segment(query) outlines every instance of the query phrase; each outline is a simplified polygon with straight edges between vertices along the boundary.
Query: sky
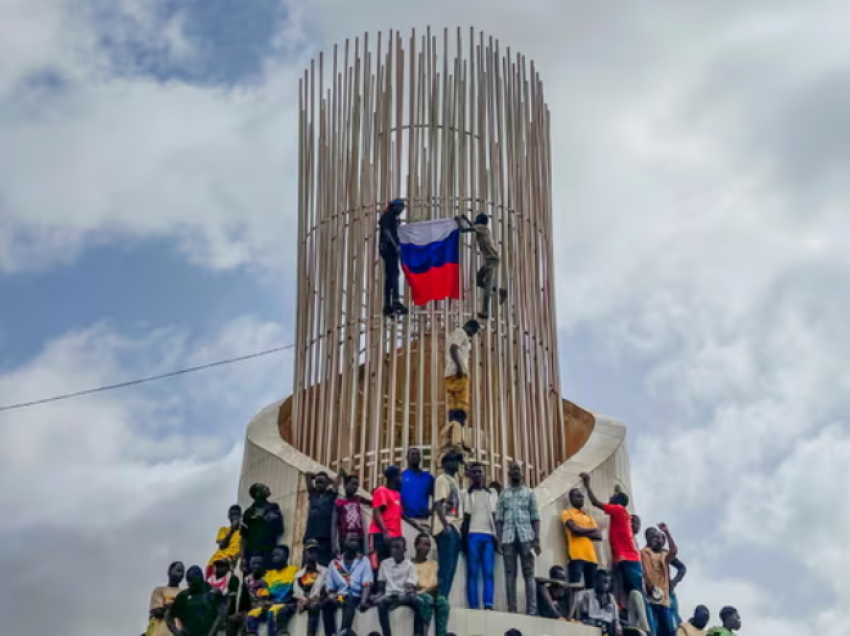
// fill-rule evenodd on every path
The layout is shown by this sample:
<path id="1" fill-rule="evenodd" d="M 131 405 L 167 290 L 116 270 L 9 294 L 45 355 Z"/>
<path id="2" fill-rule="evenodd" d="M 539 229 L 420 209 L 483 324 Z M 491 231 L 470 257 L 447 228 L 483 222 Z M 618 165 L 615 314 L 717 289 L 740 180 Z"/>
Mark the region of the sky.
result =
<path id="1" fill-rule="evenodd" d="M 292 343 L 295 277 L 290 227 L 296 215 L 297 78 L 311 57 L 345 38 L 389 28 L 475 26 L 535 60 L 546 87 L 552 120 L 559 337 L 564 397 L 627 423 L 635 504 L 645 523 L 668 522 L 690 572 L 678 591 L 684 614 L 698 604 L 739 607 L 747 636 L 849 635 L 850 503 L 843 496 L 850 448 L 848 294 L 850 217 L 843 208 L 850 193 L 850 135 L 844 121 L 850 102 L 850 46 L 845 35 L 850 6 L 837 0 L 773 0 L 637 3 L 485 0 L 454 2 L 289 0 L 0 0 L 0 405 L 69 392 Z M 167 381 L 0 415 L 0 546 L 0 613 L 9 632 L 101 636 L 144 631 L 148 596 L 172 560 L 203 562 L 236 494 L 245 425 L 258 409 L 291 393 L 292 355 L 286 352 Z"/>

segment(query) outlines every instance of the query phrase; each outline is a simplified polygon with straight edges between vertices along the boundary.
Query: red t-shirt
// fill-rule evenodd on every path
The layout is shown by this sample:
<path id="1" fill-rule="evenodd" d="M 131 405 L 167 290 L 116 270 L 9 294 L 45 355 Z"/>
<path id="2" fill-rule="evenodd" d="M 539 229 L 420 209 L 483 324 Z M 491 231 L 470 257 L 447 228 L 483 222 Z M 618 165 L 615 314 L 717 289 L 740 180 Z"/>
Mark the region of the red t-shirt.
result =
<path id="1" fill-rule="evenodd" d="M 390 489 L 385 486 L 380 486 L 373 492 L 372 499 L 372 510 L 383 507 L 382 514 L 384 522 L 391 537 L 397 537 L 402 536 L 402 509 L 400 492 Z M 373 517 L 369 530 L 370 534 L 379 534 L 382 532 L 375 522 Z"/>
<path id="2" fill-rule="evenodd" d="M 614 562 L 626 561 L 631 562 L 641 562 L 641 557 L 636 548 L 631 525 L 631 515 L 625 507 L 619 505 L 606 504 L 601 508 L 610 517 L 609 540 L 611 547 Z"/>

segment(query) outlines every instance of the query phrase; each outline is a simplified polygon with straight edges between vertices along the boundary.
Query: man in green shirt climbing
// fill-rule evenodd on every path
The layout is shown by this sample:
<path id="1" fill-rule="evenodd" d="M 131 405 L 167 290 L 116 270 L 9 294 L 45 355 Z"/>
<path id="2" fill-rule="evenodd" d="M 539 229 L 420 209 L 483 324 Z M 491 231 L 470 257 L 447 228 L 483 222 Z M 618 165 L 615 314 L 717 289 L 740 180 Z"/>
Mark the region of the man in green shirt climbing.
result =
<path id="1" fill-rule="evenodd" d="M 720 615 L 722 627 L 716 627 L 712 628 L 707 632 L 706 636 L 734 636 L 734 632 L 740 630 L 741 626 L 741 619 L 738 610 L 728 605 L 721 610 Z"/>

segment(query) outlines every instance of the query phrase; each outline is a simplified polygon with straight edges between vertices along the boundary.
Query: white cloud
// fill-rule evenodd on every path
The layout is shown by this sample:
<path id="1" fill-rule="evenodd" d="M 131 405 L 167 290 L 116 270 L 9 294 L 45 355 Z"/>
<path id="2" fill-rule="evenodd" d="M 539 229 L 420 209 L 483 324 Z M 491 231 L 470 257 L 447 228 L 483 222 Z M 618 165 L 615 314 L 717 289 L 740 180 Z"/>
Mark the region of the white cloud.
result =
<path id="1" fill-rule="evenodd" d="M 631 386 L 607 386 L 606 406 L 630 424 L 637 500 L 646 519 L 669 519 L 691 571 L 681 590 L 685 612 L 696 602 L 739 605 L 748 635 L 817 634 L 844 636 L 850 629 L 839 611 L 850 599 L 843 573 L 849 556 L 850 509 L 842 497 L 843 463 L 850 446 L 846 417 L 850 339 L 847 332 L 848 228 L 844 112 L 848 46 L 842 30 L 849 9 L 836 1 L 666 4 L 663 11 L 613 4 L 470 2 L 441 5 L 373 1 L 300 3 L 315 37 L 305 54 L 375 28 L 474 24 L 539 61 L 553 113 L 559 309 L 564 363 L 576 364 L 572 350 L 593 351 L 602 370 L 634 369 Z M 294 86 L 303 58 L 271 63 L 265 84 L 236 95 L 186 85 L 107 79 L 96 60 L 73 57 L 63 67 L 76 84 L 30 124 L 0 119 L 0 270 L 53 267 L 98 242 L 154 237 L 174 240 L 192 261 L 214 268 L 290 265 L 293 251 L 280 249 L 295 207 Z M 199 460 L 169 464 L 160 474 L 178 474 L 197 484 L 225 453 L 187 424 L 186 413 L 208 400 L 209 407 L 245 405 L 244 387 L 265 386 L 256 393 L 269 402 L 290 390 L 271 365 L 249 380 L 233 370 L 151 404 L 145 395 L 81 402 L 72 410 L 41 410 L 26 427 L 0 431 L 21 448 L 0 475 L 35 484 L 32 490 L 54 507 L 64 505 L 38 472 L 44 456 L 78 493 L 67 501 L 99 501 L 107 515 L 128 519 L 122 494 L 157 491 L 164 485 L 139 469 L 159 453 L 173 461 L 178 448 L 195 447 Z M 69 381 L 95 385 L 122 368 L 113 351 L 149 345 L 124 340 L 106 330 L 75 334 L 47 347 L 39 360 L 0 382 L 0 398 L 14 386 L 15 395 L 66 390 Z M 90 34 L 66 28 L 59 3 L 6 1 L 14 20 L 0 20 L 0 40 L 14 43 L 14 54 L 0 61 L 0 94 L 26 73 L 55 63 Z M 208 350 L 237 353 L 277 341 L 280 327 L 247 323 L 222 332 Z M 16 494 L 1 493 L 0 501 L 26 511 L 23 518 L 81 526 L 86 508 L 80 504 L 47 515 Z M 180 334 L 156 334 L 165 365 L 188 357 Z M 617 409 L 636 390 L 644 397 L 640 418 Z M 140 437 L 137 411 L 147 420 L 168 442 Z M 118 484 L 90 490 L 79 488 L 95 469 L 101 484 Z M 761 571 L 759 558 L 776 563 L 784 577 Z M 809 583 L 819 592 L 798 602 Z M 94 457 L 94 469 L 74 458 Z M 56 431 L 54 417 L 68 425 Z"/>

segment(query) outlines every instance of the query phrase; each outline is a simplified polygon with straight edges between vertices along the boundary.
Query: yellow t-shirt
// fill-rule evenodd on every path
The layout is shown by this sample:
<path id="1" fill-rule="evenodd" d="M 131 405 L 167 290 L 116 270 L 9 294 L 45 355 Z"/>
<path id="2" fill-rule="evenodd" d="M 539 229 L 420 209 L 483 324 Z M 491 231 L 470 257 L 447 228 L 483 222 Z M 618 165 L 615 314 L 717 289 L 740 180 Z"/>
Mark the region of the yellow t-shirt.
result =
<path id="1" fill-rule="evenodd" d="M 239 555 L 241 540 L 241 531 L 237 530 L 233 534 L 227 547 L 223 549 L 219 549 L 212 557 L 209 562 L 209 565 L 213 565 L 216 560 L 232 560 Z M 230 527 L 222 527 L 219 531 L 216 540 L 217 543 L 223 541 L 230 531 Z"/>
<path id="2" fill-rule="evenodd" d="M 438 584 L 437 572 L 438 574 L 438 563 L 435 561 L 426 561 L 422 563 L 414 562 L 417 579 L 417 590 L 421 591 L 436 587 Z"/>
<path id="3" fill-rule="evenodd" d="M 567 539 L 568 555 L 570 560 L 586 561 L 592 563 L 597 563 L 597 557 L 591 538 L 576 536 L 564 525 Z M 571 519 L 575 525 L 581 528 L 595 529 L 598 527 L 596 521 L 588 514 L 582 510 L 574 508 L 563 510 L 561 517 L 562 525 Z"/>

